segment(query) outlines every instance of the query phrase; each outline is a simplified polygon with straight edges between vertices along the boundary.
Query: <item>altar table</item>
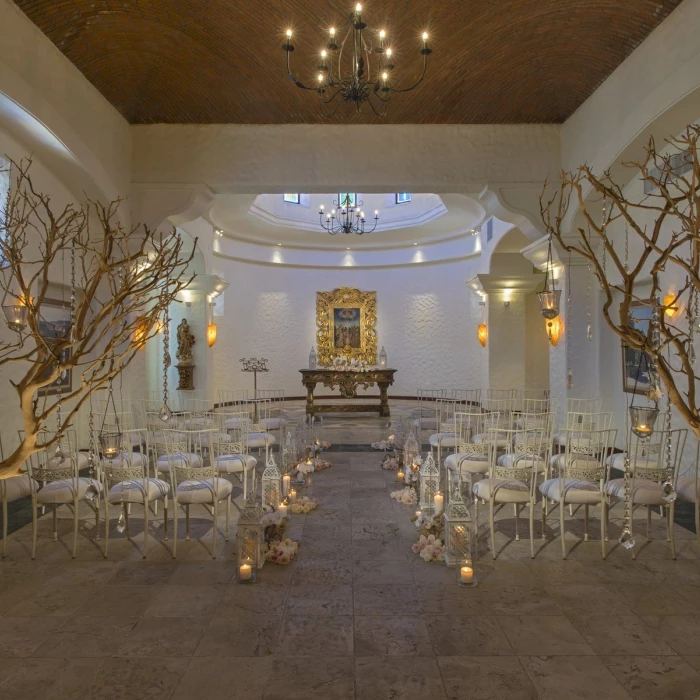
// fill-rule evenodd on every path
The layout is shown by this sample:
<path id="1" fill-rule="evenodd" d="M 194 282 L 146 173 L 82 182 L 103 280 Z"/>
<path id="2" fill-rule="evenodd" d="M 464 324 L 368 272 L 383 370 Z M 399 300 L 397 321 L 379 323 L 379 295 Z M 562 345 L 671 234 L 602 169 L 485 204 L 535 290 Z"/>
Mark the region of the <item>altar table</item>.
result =
<path id="1" fill-rule="evenodd" d="M 324 412 L 378 412 L 381 417 L 390 417 L 387 392 L 389 386 L 393 384 L 395 369 L 371 368 L 366 371 L 348 371 L 329 368 L 319 369 L 301 369 L 302 383 L 307 390 L 306 415 Z M 317 384 L 321 384 L 330 389 L 339 388 L 341 397 L 346 399 L 357 398 L 357 388 L 361 387 L 366 389 L 376 384 L 380 389 L 379 404 L 376 403 L 376 396 L 358 397 L 367 401 L 360 403 L 344 403 L 324 404 L 320 406 L 314 406 L 314 391 Z"/>

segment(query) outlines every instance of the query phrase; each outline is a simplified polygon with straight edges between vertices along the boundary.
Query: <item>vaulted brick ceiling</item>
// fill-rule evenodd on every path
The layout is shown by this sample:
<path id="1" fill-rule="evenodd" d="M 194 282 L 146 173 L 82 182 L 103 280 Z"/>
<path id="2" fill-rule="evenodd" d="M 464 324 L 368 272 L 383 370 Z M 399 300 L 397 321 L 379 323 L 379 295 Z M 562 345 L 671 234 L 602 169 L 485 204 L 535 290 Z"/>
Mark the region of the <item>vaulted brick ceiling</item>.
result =
<path id="1" fill-rule="evenodd" d="M 301 80 L 313 82 L 318 53 L 326 37 L 321 28 L 344 23 L 356 0 L 16 0 L 17 4 L 95 86 L 131 123 L 327 123 L 319 114 L 316 95 L 297 89 L 287 76 L 282 46 L 285 28 L 294 28 L 293 69 Z M 678 0 L 365 0 L 363 17 L 371 30 L 388 29 L 397 58 L 396 76 L 409 83 L 420 71 L 419 32 L 429 30 L 433 52 L 425 82 L 414 92 L 393 96 L 386 117 L 378 118 L 366 106 L 358 115 L 351 106 L 342 106 L 332 123 L 556 123 L 564 121 L 681 1 Z"/>

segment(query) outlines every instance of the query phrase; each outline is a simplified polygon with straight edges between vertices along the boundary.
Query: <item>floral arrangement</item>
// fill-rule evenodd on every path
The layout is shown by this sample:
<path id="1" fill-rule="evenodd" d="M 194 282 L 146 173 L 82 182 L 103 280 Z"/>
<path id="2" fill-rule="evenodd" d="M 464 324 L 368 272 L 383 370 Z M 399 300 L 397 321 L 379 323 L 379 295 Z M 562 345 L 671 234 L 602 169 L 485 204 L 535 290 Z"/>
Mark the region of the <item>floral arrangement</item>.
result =
<path id="1" fill-rule="evenodd" d="M 279 565 L 288 565 L 294 558 L 298 551 L 299 543 L 288 538 L 269 542 L 265 554 L 265 560 Z"/>
<path id="2" fill-rule="evenodd" d="M 299 473 L 305 475 L 315 471 L 315 466 L 312 460 L 309 464 L 305 461 L 300 462 L 296 468 Z"/>
<path id="3" fill-rule="evenodd" d="M 371 447 L 376 450 L 385 451 L 392 449 L 392 445 L 386 440 L 382 440 L 380 441 L 371 443 Z"/>
<path id="4" fill-rule="evenodd" d="M 368 363 L 364 360 L 359 360 L 356 358 L 349 358 L 346 356 L 336 356 L 331 363 L 331 367 L 334 369 L 344 371 L 354 371 L 365 372 L 369 370 Z"/>
<path id="5" fill-rule="evenodd" d="M 434 535 L 431 534 L 427 536 L 421 535 L 418 541 L 412 545 L 412 551 L 420 556 L 425 562 L 440 561 L 444 561 L 444 554 L 445 548 L 441 540 Z"/>
<path id="6" fill-rule="evenodd" d="M 318 458 L 316 459 L 315 470 L 317 471 L 321 471 L 326 469 L 332 466 L 331 462 L 328 460 Z"/>
<path id="7" fill-rule="evenodd" d="M 393 455 L 388 454 L 384 458 L 381 463 L 381 467 L 386 470 L 393 471 L 397 471 L 399 468 L 399 461 L 397 457 Z"/>
<path id="8" fill-rule="evenodd" d="M 437 538 L 442 535 L 444 528 L 444 517 L 443 513 L 433 516 L 426 515 L 421 512 L 411 517 L 411 521 L 415 524 L 416 528 L 421 531 L 421 536 L 427 537 L 431 535 Z"/>
<path id="9" fill-rule="evenodd" d="M 413 488 L 409 487 L 404 487 L 403 489 L 391 492 L 390 496 L 394 499 L 403 504 L 408 505 L 415 505 L 417 502 L 417 496 L 416 492 Z"/>
<path id="10" fill-rule="evenodd" d="M 307 496 L 303 496 L 302 498 L 298 498 L 292 501 L 289 506 L 289 510 L 293 513 L 298 514 L 302 513 L 305 514 L 316 508 L 318 506 L 318 502 L 316 498 L 310 498 Z"/>
<path id="11" fill-rule="evenodd" d="M 264 538 L 266 542 L 278 541 L 283 539 L 287 524 L 287 520 L 279 510 L 271 510 L 269 506 L 265 506 L 266 511 L 260 521 L 264 531 Z"/>

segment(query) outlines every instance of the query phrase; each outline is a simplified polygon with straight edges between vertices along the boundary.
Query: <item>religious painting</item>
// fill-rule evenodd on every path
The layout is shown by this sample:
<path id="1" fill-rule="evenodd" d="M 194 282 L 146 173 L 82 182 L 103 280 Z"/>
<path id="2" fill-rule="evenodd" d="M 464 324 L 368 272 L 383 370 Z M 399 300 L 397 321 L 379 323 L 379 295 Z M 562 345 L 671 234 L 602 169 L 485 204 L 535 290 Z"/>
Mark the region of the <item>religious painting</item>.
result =
<path id="1" fill-rule="evenodd" d="M 334 308 L 334 348 L 339 351 L 349 347 L 352 349 L 361 349 L 360 309 L 356 307 L 354 308 Z"/>
<path id="2" fill-rule="evenodd" d="M 646 394 L 651 388 L 651 359 L 645 351 L 629 347 L 623 343 L 622 350 L 623 390 L 627 393 Z M 637 301 L 630 303 L 629 315 L 627 325 L 642 332 L 645 336 L 649 337 L 653 307 L 651 303 L 647 304 Z"/>
<path id="3" fill-rule="evenodd" d="M 318 361 L 321 366 L 329 366 L 335 357 L 346 356 L 350 359 L 363 360 L 371 365 L 376 364 L 377 352 L 376 319 L 376 292 L 364 292 L 351 287 L 342 287 L 329 292 L 317 292 L 317 331 Z"/>
<path id="4" fill-rule="evenodd" d="M 68 337 L 70 330 L 70 303 L 62 300 L 44 299 L 41 305 L 41 317 L 38 324 L 38 331 L 49 347 Z M 72 389 L 72 369 L 64 369 L 52 384 L 39 391 L 41 395 L 49 395 L 61 393 L 69 393 Z M 71 347 L 67 346 L 60 351 L 60 363 L 66 363 L 71 357 Z"/>

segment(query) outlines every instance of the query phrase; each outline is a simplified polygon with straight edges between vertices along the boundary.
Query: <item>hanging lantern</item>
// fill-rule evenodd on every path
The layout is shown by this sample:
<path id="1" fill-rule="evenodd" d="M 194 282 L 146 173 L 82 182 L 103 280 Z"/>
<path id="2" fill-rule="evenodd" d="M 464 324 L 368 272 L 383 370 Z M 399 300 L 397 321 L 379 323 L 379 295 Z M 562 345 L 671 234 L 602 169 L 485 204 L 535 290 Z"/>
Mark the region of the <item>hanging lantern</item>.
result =
<path id="1" fill-rule="evenodd" d="M 557 290 L 554 278 L 551 274 L 553 262 L 552 253 L 552 239 L 550 234 L 548 241 L 548 250 L 547 261 L 545 271 L 545 281 L 543 291 L 537 293 L 540 303 L 540 308 L 542 316 L 546 319 L 550 320 L 555 318 L 559 315 L 560 305 L 561 290 Z"/>
<path id="2" fill-rule="evenodd" d="M 655 422 L 659 413 L 659 409 L 654 406 L 641 407 L 630 405 L 629 409 L 631 428 L 635 435 L 641 438 L 649 437 L 653 431 Z"/>
<path id="3" fill-rule="evenodd" d="M 387 354 L 384 348 L 384 346 L 382 346 L 379 355 L 379 367 L 382 368 L 386 368 L 387 366 Z"/>
<path id="4" fill-rule="evenodd" d="M 7 324 L 10 329 L 16 332 L 22 332 L 27 326 L 27 317 L 28 309 L 26 305 L 19 304 L 17 305 L 3 305 L 2 308 L 5 318 Z"/>
<path id="5" fill-rule="evenodd" d="M 240 514 L 238 522 L 237 543 L 237 579 L 239 583 L 255 583 L 257 579 L 257 571 L 265 563 L 262 554 L 263 532 L 261 520 L 263 514 L 262 509 L 255 501 L 253 496 L 249 495 L 249 499 Z"/>
<path id="6" fill-rule="evenodd" d="M 440 473 L 431 454 L 429 452 L 420 469 L 420 508 L 431 516 L 435 511 L 435 497 L 439 490 L 440 480 Z"/>
<path id="7" fill-rule="evenodd" d="M 216 341 L 217 337 L 217 325 L 213 322 L 208 324 L 207 329 L 207 339 L 208 347 L 213 347 Z"/>
<path id="8" fill-rule="evenodd" d="M 468 562 L 470 567 L 473 559 L 476 529 L 468 507 L 463 500 L 460 483 L 453 493 L 450 502 L 446 508 L 444 514 L 445 562 L 447 566 L 456 566 L 461 563 Z"/>
<path id="9" fill-rule="evenodd" d="M 109 426 L 110 430 L 106 430 L 104 425 L 98 437 L 103 458 L 110 460 L 116 458 L 120 451 L 122 434 L 118 430 L 118 426 Z"/>
<path id="10" fill-rule="evenodd" d="M 558 344 L 560 336 L 562 323 L 560 317 L 555 318 L 550 320 L 546 320 L 546 324 L 548 339 L 552 346 L 556 347 Z"/>
<path id="11" fill-rule="evenodd" d="M 478 339 L 482 347 L 486 347 L 488 336 L 488 329 L 486 323 L 482 323 L 478 325 L 477 333 Z"/>
<path id="12" fill-rule="evenodd" d="M 262 494 L 263 506 L 269 506 L 275 510 L 279 507 L 281 488 L 281 474 L 270 451 L 267 461 L 266 467 L 263 473 L 261 483 L 262 485 L 261 490 Z"/>

